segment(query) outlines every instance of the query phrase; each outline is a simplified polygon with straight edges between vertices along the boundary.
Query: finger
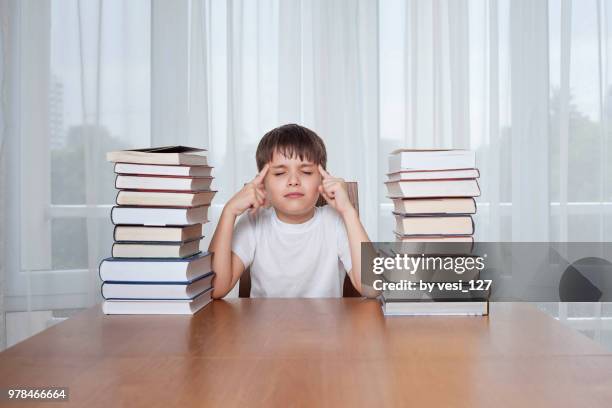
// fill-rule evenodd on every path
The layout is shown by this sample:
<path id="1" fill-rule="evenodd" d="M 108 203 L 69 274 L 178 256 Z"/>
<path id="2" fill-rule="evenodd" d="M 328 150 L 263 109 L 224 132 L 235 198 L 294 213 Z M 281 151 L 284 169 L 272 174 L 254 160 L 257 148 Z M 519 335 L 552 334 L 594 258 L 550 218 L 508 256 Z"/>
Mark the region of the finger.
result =
<path id="1" fill-rule="evenodd" d="M 339 180 L 334 178 L 330 178 L 328 179 L 324 179 L 322 182 L 323 185 L 325 186 L 329 186 L 334 185 L 340 183 L 337 181 Z"/>
<path id="2" fill-rule="evenodd" d="M 339 187 L 335 184 L 332 184 L 332 185 L 324 187 L 324 190 L 327 195 L 332 198 L 334 198 L 337 192 L 338 188 Z"/>
<path id="3" fill-rule="evenodd" d="M 256 200 L 251 204 L 251 208 L 250 212 L 251 214 L 255 214 L 260 206 L 259 202 Z"/>
<path id="4" fill-rule="evenodd" d="M 328 193 L 332 191 L 336 191 L 341 187 L 340 183 L 335 180 L 334 180 L 327 182 L 328 181 L 324 181 L 322 184 L 324 188 L 324 190 Z"/>
<path id="5" fill-rule="evenodd" d="M 331 177 L 329 173 L 319 164 L 318 167 L 320 173 L 323 178 L 323 179 L 327 179 L 327 178 Z"/>
<path id="6" fill-rule="evenodd" d="M 329 197 L 325 191 L 322 186 L 319 186 L 319 191 L 320 193 L 323 197 L 327 203 L 331 205 L 332 204 L 331 199 L 332 201 L 331 197 Z"/>
<path id="7" fill-rule="evenodd" d="M 253 184 L 257 185 L 255 186 L 262 184 L 263 181 L 268 171 L 269 167 L 269 163 L 267 163 L 253 180 Z"/>
<path id="8" fill-rule="evenodd" d="M 265 202 L 265 195 L 259 191 L 257 189 L 256 192 L 256 196 L 258 201 L 261 206 L 263 206 Z"/>

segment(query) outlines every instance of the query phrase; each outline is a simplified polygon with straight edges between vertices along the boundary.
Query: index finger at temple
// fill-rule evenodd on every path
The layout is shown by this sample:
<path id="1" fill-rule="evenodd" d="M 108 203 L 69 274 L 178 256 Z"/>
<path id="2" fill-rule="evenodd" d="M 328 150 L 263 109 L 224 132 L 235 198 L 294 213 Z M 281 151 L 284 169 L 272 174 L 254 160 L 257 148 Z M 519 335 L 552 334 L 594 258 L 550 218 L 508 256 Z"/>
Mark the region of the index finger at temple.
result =
<path id="1" fill-rule="evenodd" d="M 318 167 L 319 171 L 323 178 L 329 178 L 330 176 L 330 174 L 324 169 L 323 169 L 322 165 L 319 164 Z"/>
<path id="2" fill-rule="evenodd" d="M 253 181 L 255 185 L 262 183 L 267 173 L 269 168 L 269 164 L 266 164 L 254 179 Z"/>

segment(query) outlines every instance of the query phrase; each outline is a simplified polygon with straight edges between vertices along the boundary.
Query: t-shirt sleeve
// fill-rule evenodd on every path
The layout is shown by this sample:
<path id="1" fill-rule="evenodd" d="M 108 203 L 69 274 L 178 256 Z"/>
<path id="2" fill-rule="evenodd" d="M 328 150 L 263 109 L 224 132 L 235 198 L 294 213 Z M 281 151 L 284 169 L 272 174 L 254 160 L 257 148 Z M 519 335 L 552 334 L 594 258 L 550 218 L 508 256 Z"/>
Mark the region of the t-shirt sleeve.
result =
<path id="1" fill-rule="evenodd" d="M 246 268 L 250 266 L 254 258 L 255 246 L 255 221 L 250 217 L 248 212 L 244 212 L 239 218 L 237 223 L 234 228 L 232 239 L 232 250 L 241 260 Z"/>
<path id="2" fill-rule="evenodd" d="M 337 214 L 337 223 L 336 230 L 338 253 L 340 259 L 346 271 L 349 272 L 352 268 L 352 263 L 349 242 L 345 224 L 341 217 Z"/>

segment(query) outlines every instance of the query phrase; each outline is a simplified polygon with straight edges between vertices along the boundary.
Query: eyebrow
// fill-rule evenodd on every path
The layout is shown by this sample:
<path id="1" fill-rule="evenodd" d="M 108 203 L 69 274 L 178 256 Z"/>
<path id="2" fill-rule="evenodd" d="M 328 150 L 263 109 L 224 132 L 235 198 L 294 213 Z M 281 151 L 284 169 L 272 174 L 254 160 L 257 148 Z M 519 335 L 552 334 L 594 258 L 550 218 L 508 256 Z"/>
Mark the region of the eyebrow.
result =
<path id="1" fill-rule="evenodd" d="M 272 169 L 278 169 L 287 168 L 287 166 L 282 164 L 280 165 L 278 165 L 272 166 Z M 309 167 L 313 167 L 314 165 L 315 164 L 310 164 L 304 163 L 299 165 L 300 168 Z"/>

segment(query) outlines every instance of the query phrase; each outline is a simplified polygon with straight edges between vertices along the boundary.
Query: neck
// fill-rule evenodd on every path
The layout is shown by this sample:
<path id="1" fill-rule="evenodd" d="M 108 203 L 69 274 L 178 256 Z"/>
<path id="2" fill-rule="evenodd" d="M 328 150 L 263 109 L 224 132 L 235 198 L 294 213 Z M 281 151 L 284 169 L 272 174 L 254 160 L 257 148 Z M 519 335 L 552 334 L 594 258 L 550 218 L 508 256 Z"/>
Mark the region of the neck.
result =
<path id="1" fill-rule="evenodd" d="M 275 208 L 274 209 L 279 220 L 286 223 L 293 224 L 301 224 L 306 222 L 311 219 L 314 215 L 315 211 L 315 207 L 303 214 L 295 215 L 283 213 Z"/>

